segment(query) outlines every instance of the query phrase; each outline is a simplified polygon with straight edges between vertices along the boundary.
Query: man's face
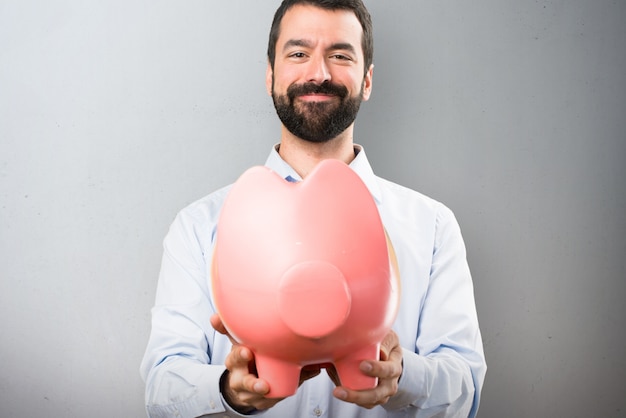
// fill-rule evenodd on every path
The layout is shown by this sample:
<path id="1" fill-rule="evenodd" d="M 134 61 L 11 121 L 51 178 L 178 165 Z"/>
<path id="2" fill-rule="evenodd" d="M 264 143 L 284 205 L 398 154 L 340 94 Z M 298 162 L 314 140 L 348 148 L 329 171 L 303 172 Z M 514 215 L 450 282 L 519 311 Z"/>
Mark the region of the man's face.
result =
<path id="1" fill-rule="evenodd" d="M 266 86 L 274 101 L 277 113 L 283 124 L 291 133 L 302 139 L 314 142 L 324 142 L 335 138 L 353 124 L 362 101 L 368 99 L 371 91 L 372 68 L 364 74 L 364 62 L 361 44 L 362 28 L 356 16 L 350 11 L 330 11 L 307 5 L 297 5 L 288 10 L 282 19 L 280 34 L 276 46 L 276 55 L 273 72 L 268 63 Z"/>

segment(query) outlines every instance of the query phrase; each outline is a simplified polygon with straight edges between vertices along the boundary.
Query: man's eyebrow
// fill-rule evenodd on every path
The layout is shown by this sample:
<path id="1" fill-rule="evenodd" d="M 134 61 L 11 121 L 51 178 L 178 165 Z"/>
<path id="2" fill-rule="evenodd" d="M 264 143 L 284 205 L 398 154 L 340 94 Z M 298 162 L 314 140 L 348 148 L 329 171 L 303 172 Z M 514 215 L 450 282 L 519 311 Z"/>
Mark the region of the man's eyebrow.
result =
<path id="1" fill-rule="evenodd" d="M 290 39 L 285 43 L 283 47 L 283 51 L 284 51 L 291 47 L 304 47 L 309 48 L 313 46 L 312 42 L 302 39 Z"/>
<path id="2" fill-rule="evenodd" d="M 290 39 L 285 43 L 283 47 L 283 51 L 284 51 L 291 47 L 298 47 L 313 48 L 313 42 L 303 39 Z M 356 54 L 356 50 L 352 44 L 345 42 L 339 42 L 331 45 L 328 49 L 329 51 L 336 50 L 344 50 Z"/>
<path id="3" fill-rule="evenodd" d="M 336 43 L 327 48 L 330 50 L 342 50 L 347 51 L 351 53 L 356 54 L 356 50 L 352 44 L 348 43 Z"/>

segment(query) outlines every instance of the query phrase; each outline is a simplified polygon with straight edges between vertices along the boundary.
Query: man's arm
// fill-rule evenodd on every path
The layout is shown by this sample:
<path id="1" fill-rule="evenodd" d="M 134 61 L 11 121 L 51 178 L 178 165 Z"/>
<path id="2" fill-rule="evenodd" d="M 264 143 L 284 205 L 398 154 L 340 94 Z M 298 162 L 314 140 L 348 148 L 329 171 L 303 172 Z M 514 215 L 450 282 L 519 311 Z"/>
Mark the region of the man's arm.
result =
<path id="1" fill-rule="evenodd" d="M 466 257 L 466 251 L 459 226 L 452 212 L 447 208 L 442 206 L 437 214 L 435 236 L 428 289 L 420 315 L 415 351 L 404 350 L 404 371 L 399 383 L 399 392 L 386 406 L 391 409 L 409 406 L 417 411 L 416 416 L 429 416 L 439 413 L 447 417 L 474 417 L 477 411 L 486 367 L 475 305 L 473 285 Z"/>
<path id="2" fill-rule="evenodd" d="M 216 224 L 204 207 L 192 207 L 184 210 L 178 215 L 164 241 L 164 251 L 155 305 L 152 311 L 152 329 L 149 342 L 141 366 L 141 374 L 146 384 L 146 407 L 150 417 L 192 417 L 217 415 L 239 417 L 248 412 L 269 409 L 281 400 L 263 397 L 269 390 L 268 384 L 249 371 L 254 368 L 254 355 L 249 349 L 233 342 L 214 310 L 209 291 L 210 279 L 208 274 L 212 251 L 211 238 Z M 300 383 L 319 374 L 319 370 L 302 370 Z"/>
<path id="3" fill-rule="evenodd" d="M 146 384 L 146 407 L 150 417 L 196 417 L 209 414 L 216 414 L 236 416 L 221 397 L 219 381 L 225 370 L 225 365 L 211 364 L 213 355 L 230 351 L 230 343 L 226 337 L 214 336 L 215 332 L 210 323 L 210 317 L 214 312 L 209 293 L 209 282 L 205 257 L 210 254 L 211 242 L 211 232 L 214 228 L 214 223 L 204 207 L 195 206 L 182 211 L 173 223 L 164 241 L 164 252 L 157 290 L 155 306 L 152 310 L 152 331 L 141 366 L 141 374 Z"/>

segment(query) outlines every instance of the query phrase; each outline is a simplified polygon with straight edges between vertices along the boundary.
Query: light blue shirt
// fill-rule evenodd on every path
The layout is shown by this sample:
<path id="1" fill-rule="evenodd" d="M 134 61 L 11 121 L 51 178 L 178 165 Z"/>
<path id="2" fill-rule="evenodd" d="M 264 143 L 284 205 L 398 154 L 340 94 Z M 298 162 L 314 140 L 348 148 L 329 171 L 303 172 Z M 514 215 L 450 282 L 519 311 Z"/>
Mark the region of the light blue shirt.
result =
<path id="1" fill-rule="evenodd" d="M 257 415 L 269 418 L 330 417 L 339 418 L 418 417 L 473 417 L 476 413 L 486 368 L 474 299 L 472 282 L 460 229 L 452 212 L 442 204 L 414 191 L 377 177 L 373 172 L 363 149 L 355 146 L 360 151 L 350 166 L 362 179 L 375 199 L 380 215 L 397 255 L 401 280 L 401 300 L 399 312 L 393 328 L 399 336 L 403 351 L 403 370 L 397 394 L 385 405 L 370 410 L 337 400 L 331 395 L 334 385 L 325 373 L 305 382 L 294 396 L 285 399 L 272 408 Z M 141 368 L 141 374 L 146 384 L 146 403 L 149 417 L 196 417 L 205 415 L 219 417 L 242 417 L 229 407 L 220 394 L 219 380 L 225 369 L 223 363 L 231 347 L 229 340 L 211 328 L 209 319 L 215 311 L 212 300 L 210 271 L 212 251 L 219 213 L 230 187 L 225 187 L 190 205 L 178 214 L 164 241 L 164 252 L 152 317 L 152 330 Z M 299 175 L 285 162 L 274 147 L 265 165 L 285 178 L 300 180 Z"/>

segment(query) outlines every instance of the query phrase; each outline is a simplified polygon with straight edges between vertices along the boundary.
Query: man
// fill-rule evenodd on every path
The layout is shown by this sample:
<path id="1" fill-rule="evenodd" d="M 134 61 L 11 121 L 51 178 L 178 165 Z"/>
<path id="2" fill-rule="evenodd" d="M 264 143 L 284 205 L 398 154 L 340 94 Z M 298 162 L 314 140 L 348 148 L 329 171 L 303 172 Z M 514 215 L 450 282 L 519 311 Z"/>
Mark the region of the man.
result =
<path id="1" fill-rule="evenodd" d="M 293 417 L 322 416 L 343 418 L 360 417 L 466 417 L 475 415 L 486 368 L 474 302 L 472 284 L 461 234 L 453 214 L 444 206 L 420 194 L 374 176 L 362 147 L 353 143 L 354 122 L 361 102 L 370 98 L 373 77 L 371 19 L 361 0 L 285 0 L 276 12 L 270 35 L 266 84 L 282 124 L 280 144 L 272 149 L 266 165 L 290 181 L 303 179 L 322 160 L 331 158 L 345 161 L 361 177 L 375 199 L 383 222 L 395 249 L 402 282 L 401 303 L 396 323 L 381 345 L 380 361 L 363 361 L 359 367 L 364 374 L 378 378 L 378 386 L 371 390 L 353 391 L 341 386 L 332 368 L 323 373 L 315 366 L 303 368 L 300 386 L 296 395 L 283 399 L 266 398 L 270 385 L 254 374 L 254 355 L 250 349 L 231 341 L 212 303 L 210 265 L 218 215 L 229 188 L 222 189 L 191 205 L 179 213 L 164 242 L 164 255 L 153 316 L 152 331 L 141 369 L 146 385 L 147 411 L 153 417 L 240 416 L 258 414 L 268 417 Z"/>

